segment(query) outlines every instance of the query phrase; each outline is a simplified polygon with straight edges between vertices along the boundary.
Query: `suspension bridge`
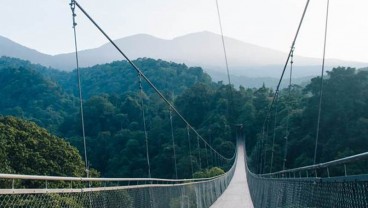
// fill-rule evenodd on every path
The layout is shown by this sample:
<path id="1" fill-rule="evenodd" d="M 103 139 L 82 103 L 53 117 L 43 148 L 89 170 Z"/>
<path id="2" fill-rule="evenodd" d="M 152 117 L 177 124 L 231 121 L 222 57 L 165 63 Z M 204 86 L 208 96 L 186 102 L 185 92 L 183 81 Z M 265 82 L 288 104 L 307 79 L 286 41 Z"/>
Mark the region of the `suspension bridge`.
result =
<path id="1" fill-rule="evenodd" d="M 257 173 L 248 168 L 248 159 L 245 145 L 247 139 L 242 135 L 243 125 L 236 125 L 236 149 L 233 157 L 229 158 L 222 155 L 204 138 L 197 131 L 137 66 L 124 53 L 83 8 L 77 1 L 72 0 L 71 5 L 73 20 L 80 101 L 81 122 L 84 146 L 84 153 L 86 177 L 68 177 L 10 174 L 0 174 L 0 179 L 7 187 L 0 187 L 0 207 L 128 207 L 156 208 L 167 207 L 174 208 L 237 207 L 340 207 L 368 207 L 368 174 L 350 175 L 345 166 L 368 159 L 368 152 L 347 157 L 323 163 L 316 163 L 316 154 L 318 146 L 319 124 L 320 123 L 324 68 L 324 60 L 322 64 L 320 100 L 318 111 L 318 123 L 316 135 L 314 161 L 312 165 L 291 169 L 287 169 L 285 164 L 288 153 L 288 128 L 286 131 L 283 170 L 273 172 L 273 165 L 275 133 L 273 137 L 270 173 L 265 172 L 264 161 L 264 153 L 260 147 L 259 159 L 260 163 Z M 142 82 L 145 81 L 160 97 L 168 106 L 170 114 L 171 133 L 175 174 L 175 179 L 153 178 L 150 169 L 149 139 L 147 134 L 145 108 L 143 98 L 141 100 L 143 127 L 145 134 L 147 168 L 148 178 L 96 178 L 90 177 L 86 148 L 81 85 L 80 80 L 78 52 L 76 30 L 76 15 L 74 11 L 78 8 L 111 43 L 131 65 L 139 77 L 140 95 L 143 96 Z M 178 175 L 173 128 L 173 113 L 185 123 L 190 151 L 191 149 L 191 135 L 195 135 L 198 147 L 203 146 L 219 166 L 228 167 L 224 174 L 208 178 L 178 179 Z M 261 147 L 264 143 L 267 125 L 272 121 L 272 110 L 277 111 L 277 105 L 280 89 L 280 85 L 288 65 L 290 64 L 289 93 L 291 85 L 293 57 L 296 41 L 306 12 L 309 4 L 308 0 L 289 53 L 265 120 L 260 143 Z M 330 177 L 330 168 L 344 167 L 344 175 Z M 226 49 L 224 39 L 222 38 L 225 58 L 227 66 Z M 221 34 L 222 30 L 219 6 L 217 5 Z M 328 9 L 327 9 L 325 38 L 327 37 Z M 21 187 L 17 186 L 21 180 L 25 185 Z M 195 157 L 193 152 L 189 152 L 190 157 Z M 230 75 L 228 77 L 229 85 L 231 85 Z M 231 99 L 231 89 L 228 97 Z M 324 57 L 326 47 L 325 40 Z M 276 123 L 276 112 L 274 118 Z M 226 65 L 228 74 L 229 70 Z M 191 168 L 193 172 L 193 164 Z"/>

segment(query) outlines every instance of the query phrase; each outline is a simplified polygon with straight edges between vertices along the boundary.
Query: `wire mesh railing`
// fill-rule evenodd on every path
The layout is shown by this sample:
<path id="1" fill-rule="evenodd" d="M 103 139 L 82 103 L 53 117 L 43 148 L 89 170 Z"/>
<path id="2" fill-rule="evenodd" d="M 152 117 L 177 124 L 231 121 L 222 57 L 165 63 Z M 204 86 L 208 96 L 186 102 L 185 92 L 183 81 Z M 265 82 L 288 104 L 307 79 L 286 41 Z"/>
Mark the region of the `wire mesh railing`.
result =
<path id="1" fill-rule="evenodd" d="M 178 180 L 141 178 L 143 179 L 113 178 L 88 178 L 66 177 L 34 176 L 7 174 L 0 174 L 0 207 L 95 207 L 150 208 L 190 208 L 194 207 L 201 208 L 210 207 L 225 190 L 233 177 L 235 165 L 226 173 L 220 176 L 202 179 L 186 179 Z"/>
<path id="2" fill-rule="evenodd" d="M 269 174 L 258 175 L 253 173 L 248 169 L 247 179 L 254 207 L 313 207 L 356 208 L 368 207 L 368 174 L 353 175 L 349 175 L 346 167 L 348 163 L 356 164 L 367 159 L 368 153 L 364 153 L 324 163 L 287 170 L 277 172 Z M 340 165 L 344 170 L 341 176 L 330 177 L 330 169 L 335 168 Z"/>

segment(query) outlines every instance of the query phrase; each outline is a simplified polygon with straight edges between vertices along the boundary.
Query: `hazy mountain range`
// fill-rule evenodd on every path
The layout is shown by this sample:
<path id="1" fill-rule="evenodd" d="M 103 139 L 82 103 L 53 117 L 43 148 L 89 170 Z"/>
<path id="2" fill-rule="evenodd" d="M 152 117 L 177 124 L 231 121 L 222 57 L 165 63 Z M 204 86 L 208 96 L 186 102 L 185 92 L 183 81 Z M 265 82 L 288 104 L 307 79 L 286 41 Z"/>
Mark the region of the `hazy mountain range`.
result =
<path id="1" fill-rule="evenodd" d="M 171 40 L 166 40 L 143 34 L 135 35 L 115 40 L 116 44 L 123 50 L 130 59 L 134 59 L 142 57 L 146 57 L 182 63 L 192 66 L 201 66 L 216 80 L 225 80 L 225 62 L 221 39 L 220 35 L 208 32 L 199 32 L 175 38 Z M 246 86 L 253 86 L 253 84 L 245 83 L 247 78 L 251 78 L 253 81 L 258 80 L 256 85 L 262 83 L 263 78 L 267 77 L 271 79 L 275 82 L 279 76 L 287 58 L 287 54 L 279 51 L 266 48 L 243 42 L 229 37 L 225 37 L 225 41 L 229 66 L 231 74 L 235 75 L 234 80 L 234 84 L 242 84 Z M 69 53 L 51 56 L 23 46 L 8 39 L 0 36 L 0 56 L 7 56 L 19 58 L 43 65 L 62 70 L 70 71 L 75 68 L 75 53 Z M 123 58 L 112 45 L 109 43 L 93 49 L 83 50 L 79 52 L 80 60 L 80 66 L 84 67 L 91 66 L 98 64 L 109 63 L 116 60 L 123 60 Z M 295 67 L 294 76 L 299 78 L 304 77 L 314 76 L 320 73 L 321 59 L 295 56 Z M 337 60 L 327 60 L 328 66 L 347 66 L 364 67 L 368 65 L 367 63 L 362 63 Z"/>

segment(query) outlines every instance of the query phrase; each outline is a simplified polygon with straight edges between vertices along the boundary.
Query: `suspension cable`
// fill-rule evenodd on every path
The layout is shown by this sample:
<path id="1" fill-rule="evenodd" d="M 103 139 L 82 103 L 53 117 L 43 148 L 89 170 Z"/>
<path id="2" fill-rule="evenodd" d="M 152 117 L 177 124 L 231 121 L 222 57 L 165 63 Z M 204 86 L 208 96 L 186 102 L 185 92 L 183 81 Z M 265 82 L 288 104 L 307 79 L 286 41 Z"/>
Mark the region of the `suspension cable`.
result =
<path id="1" fill-rule="evenodd" d="M 289 80 L 288 93 L 287 112 L 287 116 L 285 134 L 285 139 L 284 154 L 283 165 L 283 169 L 284 171 L 286 167 L 288 148 L 288 141 L 290 133 L 289 130 L 289 125 L 291 110 L 291 94 L 292 80 L 293 66 L 294 60 L 293 62 L 294 52 L 295 49 L 293 48 L 292 50 L 290 64 L 290 73 Z"/>
<path id="2" fill-rule="evenodd" d="M 232 83 L 231 85 L 230 73 L 228 63 L 227 53 L 226 48 L 224 36 L 223 31 L 221 16 L 220 12 L 220 8 L 218 2 L 218 0 L 216 0 L 216 5 L 218 17 L 218 20 L 220 29 L 222 44 L 224 55 L 225 62 L 227 73 L 228 83 L 229 87 L 228 96 L 229 102 L 227 106 L 227 113 L 228 119 L 231 119 L 232 117 L 233 112 L 232 110 L 233 100 Z"/>
<path id="3" fill-rule="evenodd" d="M 296 42 L 297 39 L 305 16 L 309 5 L 310 0 L 307 0 L 302 16 L 300 21 L 299 24 L 296 34 L 294 38 L 285 64 L 280 78 L 275 92 L 275 96 L 274 96 L 270 106 L 266 117 L 263 125 L 265 125 L 267 120 L 268 120 L 268 117 L 270 117 L 271 111 L 275 102 L 276 96 L 278 95 L 280 86 L 284 76 L 290 58 L 293 50 L 294 50 Z"/>
<path id="4" fill-rule="evenodd" d="M 191 176 L 193 176 L 193 165 L 192 156 L 191 143 L 190 130 L 188 124 L 187 126 L 187 135 L 189 150 L 190 165 L 191 169 Z"/>
<path id="5" fill-rule="evenodd" d="M 218 1 L 219 0 L 216 0 L 216 4 L 218 17 L 219 25 L 221 34 L 223 50 L 225 59 L 226 68 L 227 72 L 228 83 L 231 87 L 231 82 L 229 70 L 228 63 L 227 53 L 225 43 L 223 32 L 222 23 L 220 12 Z"/>
<path id="6" fill-rule="evenodd" d="M 127 61 L 142 77 L 149 85 L 161 98 L 180 118 L 183 122 L 184 121 L 197 136 L 200 139 L 211 148 L 211 150 L 215 152 L 218 156 L 227 161 L 231 161 L 234 159 L 235 155 L 231 158 L 226 157 L 221 154 L 211 146 L 208 143 L 197 131 L 195 128 L 190 125 L 190 124 L 180 113 L 174 106 L 158 89 L 146 76 L 129 58 L 105 32 L 94 20 L 81 6 L 77 1 L 73 0 L 75 4 L 81 11 L 92 23 L 118 51 Z"/>
<path id="7" fill-rule="evenodd" d="M 177 163 L 176 153 L 175 142 L 174 132 L 173 125 L 173 121 L 172 110 L 170 107 L 169 113 L 170 118 L 171 134 L 172 139 L 173 151 L 174 160 L 175 176 L 177 180 L 178 178 Z"/>
<path id="8" fill-rule="evenodd" d="M 76 17 L 75 9 L 76 3 L 74 0 L 71 0 L 70 7 L 71 7 L 73 23 L 74 41 L 75 49 L 76 67 L 78 83 L 79 96 L 80 104 L 80 109 L 81 123 L 83 142 L 84 150 L 85 170 L 87 178 L 89 177 L 89 169 L 87 153 L 86 144 L 85 128 L 84 117 L 83 102 L 82 93 L 81 82 L 79 64 L 78 48 L 77 37 L 76 28 L 77 24 L 75 19 Z"/>
<path id="9" fill-rule="evenodd" d="M 273 134 L 272 149 L 271 156 L 270 173 L 272 173 L 274 157 L 275 142 L 276 136 L 276 127 L 277 121 L 278 105 L 278 94 L 276 94 L 275 109 L 274 119 Z"/>
<path id="10" fill-rule="evenodd" d="M 150 164 L 149 147 L 148 136 L 146 124 L 146 118 L 145 113 L 144 100 L 143 98 L 144 94 L 142 84 L 141 74 L 138 74 L 139 80 L 140 96 L 140 100 L 141 104 L 142 114 L 143 128 L 145 137 L 146 155 L 147 163 L 148 173 L 148 177 L 151 178 L 151 168 Z"/>
<path id="11" fill-rule="evenodd" d="M 319 101 L 318 112 L 317 125 L 315 142 L 314 159 L 314 164 L 316 164 L 317 156 L 318 143 L 319 137 L 320 127 L 320 123 L 322 107 L 323 89 L 323 82 L 325 65 L 325 61 L 327 42 L 328 25 L 329 9 L 329 0 L 327 0 L 326 18 L 325 23 L 324 45 L 323 53 L 322 68 L 321 72 L 320 89 L 320 97 Z"/>

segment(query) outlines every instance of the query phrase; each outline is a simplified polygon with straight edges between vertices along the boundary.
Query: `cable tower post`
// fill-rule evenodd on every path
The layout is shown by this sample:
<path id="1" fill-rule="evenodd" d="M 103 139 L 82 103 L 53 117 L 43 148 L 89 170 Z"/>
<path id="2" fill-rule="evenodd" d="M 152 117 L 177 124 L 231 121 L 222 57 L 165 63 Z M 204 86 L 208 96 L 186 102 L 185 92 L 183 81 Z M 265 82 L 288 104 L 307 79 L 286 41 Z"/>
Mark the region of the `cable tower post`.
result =
<path id="1" fill-rule="evenodd" d="M 317 120 L 316 137 L 315 142 L 314 159 L 314 163 L 312 164 L 316 164 L 317 160 L 317 156 L 318 144 L 320 128 L 321 113 L 322 109 L 323 91 L 323 86 L 324 82 L 323 81 L 324 77 L 325 63 L 326 51 L 327 43 L 328 25 L 329 11 L 329 7 L 330 5 L 329 0 L 327 0 L 326 18 L 325 23 L 324 45 L 323 52 L 322 67 L 321 72 L 320 91 L 320 96 L 318 108 L 318 116 Z"/>
<path id="2" fill-rule="evenodd" d="M 84 150 L 85 170 L 87 178 L 89 178 L 89 167 L 87 153 L 86 137 L 85 132 L 84 112 L 83 107 L 83 102 L 82 91 L 80 74 L 79 61 L 78 50 L 78 46 L 76 28 L 77 25 L 76 20 L 76 16 L 77 16 L 75 12 L 76 5 L 76 1 L 75 0 L 71 0 L 70 6 L 72 13 L 73 28 L 74 38 L 75 53 L 76 65 L 77 76 L 78 84 L 79 95 L 80 107 L 81 124 L 82 132 L 83 144 Z"/>

